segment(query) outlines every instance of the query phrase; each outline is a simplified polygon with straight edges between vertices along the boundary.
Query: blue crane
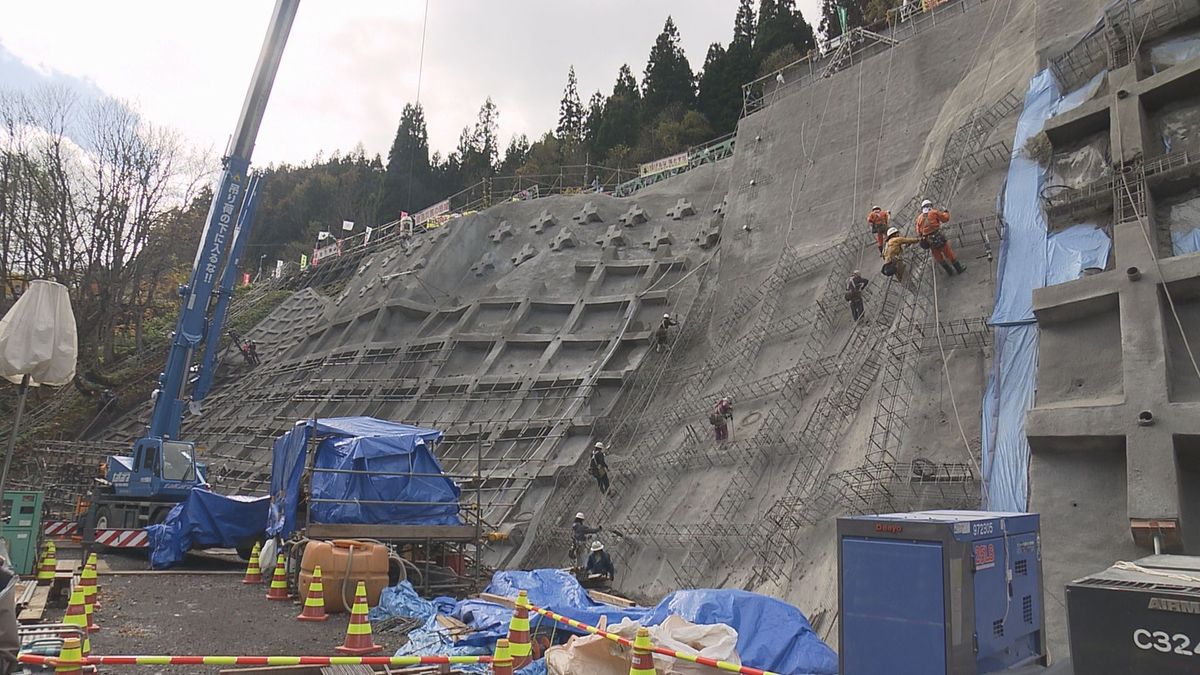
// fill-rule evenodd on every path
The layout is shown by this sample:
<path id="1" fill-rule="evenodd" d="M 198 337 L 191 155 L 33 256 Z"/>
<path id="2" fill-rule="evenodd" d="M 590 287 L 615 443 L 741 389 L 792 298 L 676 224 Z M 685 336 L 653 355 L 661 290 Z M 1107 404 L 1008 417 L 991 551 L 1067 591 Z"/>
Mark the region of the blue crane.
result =
<path id="1" fill-rule="evenodd" d="M 110 456 L 107 461 L 105 480 L 93 499 L 84 520 L 83 541 L 91 544 L 95 529 L 139 527 L 162 520 L 173 504 L 185 498 L 194 486 L 205 484 L 205 466 L 195 460 L 195 443 L 179 438 L 184 407 L 195 408 L 211 389 L 220 335 L 238 273 L 238 264 L 253 223 L 257 178 L 249 175 L 251 157 L 257 134 L 300 0 L 277 0 L 257 63 L 223 165 L 188 282 L 179 289 L 182 304 L 164 370 L 160 374 L 147 434 L 134 442 L 132 456 Z M 191 369 L 199 353 L 198 368 L 193 379 Z"/>

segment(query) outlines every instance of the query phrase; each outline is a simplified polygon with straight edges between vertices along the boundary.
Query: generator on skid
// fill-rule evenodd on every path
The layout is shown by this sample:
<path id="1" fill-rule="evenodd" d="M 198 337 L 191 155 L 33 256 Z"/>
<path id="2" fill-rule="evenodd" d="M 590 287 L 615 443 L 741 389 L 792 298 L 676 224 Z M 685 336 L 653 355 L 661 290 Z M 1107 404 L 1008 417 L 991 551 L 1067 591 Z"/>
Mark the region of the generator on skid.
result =
<path id="1" fill-rule="evenodd" d="M 1065 590 L 1072 661 L 1076 672 L 1092 675 L 1191 674 L 1200 672 L 1200 557 L 1176 555 L 1154 555 L 1129 563 L 1118 563 L 1108 569 L 1071 582 Z"/>
<path id="2" fill-rule="evenodd" d="M 996 672 L 1028 664 L 1046 664 L 1046 654 L 1038 514 L 967 511 L 927 511 L 920 512 L 838 518 L 840 674 L 845 675 L 973 675 Z"/>

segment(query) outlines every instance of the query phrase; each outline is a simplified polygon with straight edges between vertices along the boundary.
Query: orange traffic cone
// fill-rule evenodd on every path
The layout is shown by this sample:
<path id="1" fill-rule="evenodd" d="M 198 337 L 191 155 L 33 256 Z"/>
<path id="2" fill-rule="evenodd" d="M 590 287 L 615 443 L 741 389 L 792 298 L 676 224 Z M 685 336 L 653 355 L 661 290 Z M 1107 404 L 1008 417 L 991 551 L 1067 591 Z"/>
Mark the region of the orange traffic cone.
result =
<path id="1" fill-rule="evenodd" d="M 100 627 L 95 621 L 94 617 L 95 607 L 94 600 L 96 588 L 96 575 L 95 568 L 90 565 L 86 565 L 81 572 L 81 577 L 77 587 L 83 594 L 85 609 L 85 614 L 87 621 L 87 629 L 89 633 L 99 631 Z"/>
<path id="2" fill-rule="evenodd" d="M 493 675 L 514 675 L 513 662 L 509 650 L 509 641 L 506 639 L 498 639 L 493 658 L 492 667 L 492 671 Z"/>
<path id="3" fill-rule="evenodd" d="M 639 627 L 634 641 L 633 656 L 629 675 L 656 675 L 652 652 L 652 645 L 649 638 L 649 630 L 644 627 Z"/>
<path id="4" fill-rule="evenodd" d="M 82 590 L 78 587 L 72 591 L 66 614 L 63 619 L 62 623 L 75 626 L 85 633 L 82 646 L 82 655 L 86 656 L 90 654 L 90 639 L 87 635 L 87 620 L 84 596 Z"/>
<path id="5" fill-rule="evenodd" d="M 371 626 L 367 617 L 368 612 L 365 582 L 359 581 L 356 589 L 354 603 L 352 609 L 344 643 L 334 649 L 340 653 L 355 655 L 363 655 L 377 652 L 383 650 L 381 646 L 374 644 L 371 630 Z"/>
<path id="6" fill-rule="evenodd" d="M 47 585 L 53 582 L 57 570 L 56 547 L 52 541 L 47 541 L 43 557 L 38 569 L 37 580 L 38 585 Z"/>
<path id="7" fill-rule="evenodd" d="M 318 564 L 314 569 L 307 591 L 302 612 L 297 616 L 297 620 L 315 622 L 324 621 L 328 619 L 325 609 L 321 568 Z"/>
<path id="8" fill-rule="evenodd" d="M 273 574 L 272 580 L 266 597 L 270 600 L 289 600 L 287 585 L 285 567 L 285 555 L 279 552 Z"/>
<path id="9" fill-rule="evenodd" d="M 513 615 L 511 619 L 508 633 L 509 651 L 512 658 L 514 671 L 519 670 L 532 662 L 532 647 L 530 640 L 529 602 L 526 591 L 520 590 L 516 600 Z"/>
<path id="10" fill-rule="evenodd" d="M 97 553 L 89 553 L 86 565 L 92 569 L 91 591 L 90 592 L 92 604 L 97 611 L 102 609 L 100 598 L 100 592 L 98 580 L 98 562 Z"/>
<path id="11" fill-rule="evenodd" d="M 262 584 L 262 578 L 259 557 L 261 547 L 259 542 L 255 542 L 254 546 L 251 553 L 247 567 L 242 583 L 245 584 Z"/>
<path id="12" fill-rule="evenodd" d="M 58 655 L 60 663 L 55 666 L 55 671 L 56 675 L 82 675 L 82 667 L 81 663 L 83 656 L 79 639 L 75 637 L 66 637 Z"/>

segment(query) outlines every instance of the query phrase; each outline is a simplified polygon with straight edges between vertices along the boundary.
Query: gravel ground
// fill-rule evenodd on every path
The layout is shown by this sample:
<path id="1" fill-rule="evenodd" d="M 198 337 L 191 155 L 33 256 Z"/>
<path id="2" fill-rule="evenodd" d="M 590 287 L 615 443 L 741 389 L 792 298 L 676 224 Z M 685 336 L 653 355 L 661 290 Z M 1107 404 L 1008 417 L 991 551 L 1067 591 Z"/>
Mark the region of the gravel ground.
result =
<path id="1" fill-rule="evenodd" d="M 92 635 L 93 652 L 100 654 L 248 655 L 334 655 L 334 647 L 342 643 L 349 617 L 344 613 L 334 615 L 326 622 L 301 622 L 294 619 L 301 609 L 297 602 L 275 602 L 265 599 L 266 586 L 243 586 L 240 574 L 199 574 L 201 568 L 223 570 L 244 568 L 244 563 L 193 556 L 181 567 L 197 573 L 176 574 L 100 575 L 99 584 L 102 607 L 96 615 L 102 630 Z M 147 569 L 144 557 L 107 553 L 100 557 L 113 570 Z M 176 675 L 184 673 L 216 673 L 219 668 L 193 667 L 141 667 L 133 671 L 140 675 L 160 672 Z M 393 654 L 406 639 L 397 633 L 376 633 L 375 642 L 385 647 L 381 654 Z M 63 610 L 59 608 L 47 608 L 46 619 L 57 619 Z"/>

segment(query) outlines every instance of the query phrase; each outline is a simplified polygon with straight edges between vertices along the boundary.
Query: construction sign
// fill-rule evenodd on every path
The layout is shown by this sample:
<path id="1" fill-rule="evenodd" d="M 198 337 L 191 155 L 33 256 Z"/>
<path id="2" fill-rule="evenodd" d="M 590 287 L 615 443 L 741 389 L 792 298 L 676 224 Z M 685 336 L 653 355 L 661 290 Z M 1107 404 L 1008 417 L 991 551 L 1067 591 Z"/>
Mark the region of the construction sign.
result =
<path id="1" fill-rule="evenodd" d="M 688 154 L 686 151 L 672 156 L 639 165 L 639 175 L 643 177 L 667 171 L 686 167 L 688 164 Z"/>
<path id="2" fill-rule="evenodd" d="M 440 202 L 418 212 L 413 217 L 414 225 L 420 225 L 433 219 L 440 215 L 447 213 L 450 209 L 450 204 L 448 199 Z"/>

